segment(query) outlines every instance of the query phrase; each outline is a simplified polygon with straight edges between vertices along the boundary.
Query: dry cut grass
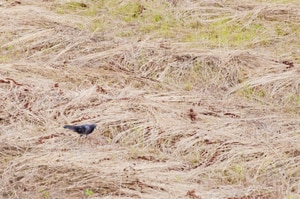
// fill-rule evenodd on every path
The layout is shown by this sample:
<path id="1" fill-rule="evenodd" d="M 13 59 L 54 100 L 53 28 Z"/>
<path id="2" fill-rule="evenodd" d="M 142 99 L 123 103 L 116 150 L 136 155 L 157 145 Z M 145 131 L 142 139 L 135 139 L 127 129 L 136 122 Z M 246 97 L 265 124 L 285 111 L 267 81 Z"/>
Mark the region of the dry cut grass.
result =
<path id="1" fill-rule="evenodd" d="M 300 197 L 300 148 L 299 113 L 300 109 L 299 68 L 300 4 L 296 1 L 180 1 L 46 1 L 7 1 L 0 4 L 1 15 L 0 64 L 0 125 L 0 198 L 189 198 L 193 199 L 218 198 L 234 199 L 267 198 L 282 198 L 295 199 Z M 77 135 L 62 128 L 63 124 L 77 124 L 97 122 L 98 128 L 87 138 L 78 139 Z"/>

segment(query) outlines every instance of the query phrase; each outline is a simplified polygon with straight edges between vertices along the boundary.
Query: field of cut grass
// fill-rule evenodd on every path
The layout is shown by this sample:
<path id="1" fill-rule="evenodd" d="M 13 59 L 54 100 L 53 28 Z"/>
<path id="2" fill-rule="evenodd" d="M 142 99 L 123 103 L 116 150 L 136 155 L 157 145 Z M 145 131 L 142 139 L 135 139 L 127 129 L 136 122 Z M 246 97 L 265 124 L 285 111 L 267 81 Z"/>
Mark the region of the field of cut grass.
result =
<path id="1" fill-rule="evenodd" d="M 299 0 L 234 0 L 230 1 L 216 0 L 209 1 L 175 0 L 160 1 L 130 0 L 53 0 L 35 1 L 31 0 L 17 1 L 0 1 L 0 172 L 0 198 L 58 199 L 63 198 L 130 198 L 153 199 L 159 198 L 218 199 L 300 199 L 300 10 Z M 64 129 L 65 124 L 97 123 L 97 129 L 86 138 Z"/>

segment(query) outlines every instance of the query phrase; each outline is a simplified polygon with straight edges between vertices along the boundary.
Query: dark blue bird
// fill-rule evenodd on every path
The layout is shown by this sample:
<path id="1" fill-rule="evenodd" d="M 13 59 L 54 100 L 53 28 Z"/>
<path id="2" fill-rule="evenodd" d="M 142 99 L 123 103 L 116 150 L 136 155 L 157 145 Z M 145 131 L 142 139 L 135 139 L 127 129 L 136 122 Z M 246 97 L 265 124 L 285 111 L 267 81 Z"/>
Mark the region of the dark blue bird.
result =
<path id="1" fill-rule="evenodd" d="M 68 129 L 69 129 L 81 135 L 80 136 L 80 137 L 84 135 L 86 135 L 86 137 L 93 132 L 96 127 L 96 124 L 86 124 L 82 125 L 66 125 L 62 127 Z"/>

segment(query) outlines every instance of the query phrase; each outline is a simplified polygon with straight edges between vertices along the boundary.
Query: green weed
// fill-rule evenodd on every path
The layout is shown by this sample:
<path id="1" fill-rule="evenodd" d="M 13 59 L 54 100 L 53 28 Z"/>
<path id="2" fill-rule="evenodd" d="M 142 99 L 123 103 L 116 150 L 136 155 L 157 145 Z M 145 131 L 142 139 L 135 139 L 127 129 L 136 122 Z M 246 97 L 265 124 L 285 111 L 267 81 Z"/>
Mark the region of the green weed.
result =
<path id="1" fill-rule="evenodd" d="M 49 191 L 48 191 L 41 189 L 38 191 L 41 193 L 43 198 L 46 199 L 50 198 L 50 194 Z"/>
<path id="2" fill-rule="evenodd" d="M 90 197 L 94 194 L 92 190 L 90 189 L 86 189 L 84 192 L 85 195 L 89 197 Z"/>

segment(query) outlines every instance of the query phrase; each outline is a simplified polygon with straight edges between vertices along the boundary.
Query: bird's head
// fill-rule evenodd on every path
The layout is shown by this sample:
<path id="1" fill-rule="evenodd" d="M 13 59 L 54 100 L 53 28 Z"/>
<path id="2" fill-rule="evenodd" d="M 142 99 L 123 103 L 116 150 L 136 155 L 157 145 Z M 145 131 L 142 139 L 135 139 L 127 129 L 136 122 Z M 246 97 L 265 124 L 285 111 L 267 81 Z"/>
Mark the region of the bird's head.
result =
<path id="1" fill-rule="evenodd" d="M 96 128 L 96 124 L 91 124 L 91 126 L 94 130 Z"/>

